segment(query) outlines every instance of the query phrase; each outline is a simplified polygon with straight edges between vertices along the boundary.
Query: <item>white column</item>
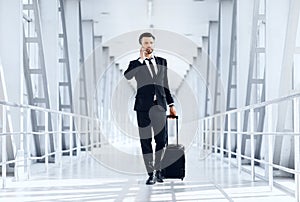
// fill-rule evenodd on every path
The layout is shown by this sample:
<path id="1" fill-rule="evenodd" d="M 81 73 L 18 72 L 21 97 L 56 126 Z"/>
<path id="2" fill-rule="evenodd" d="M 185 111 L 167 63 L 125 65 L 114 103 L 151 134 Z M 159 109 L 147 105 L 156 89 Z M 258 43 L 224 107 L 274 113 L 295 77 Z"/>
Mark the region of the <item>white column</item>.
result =
<path id="1" fill-rule="evenodd" d="M 0 95 L 0 99 L 7 100 L 11 102 L 20 103 L 21 99 L 22 88 L 24 84 L 22 82 L 24 77 L 23 70 L 23 40 L 22 17 L 23 19 L 22 5 L 21 1 L 17 0 L 5 1 L 7 0 L 0 0 L 0 57 L 3 69 L 3 80 L 0 81 L 4 84 L 3 89 L 6 88 L 7 90 L 5 96 L 5 91 L 1 90 Z M 19 110 L 11 110 L 10 115 L 8 115 L 7 131 L 20 131 L 20 115 Z M 13 147 L 18 146 L 20 142 L 15 137 L 15 142 L 13 137 L 7 137 L 7 143 L 8 159 L 14 159 Z M 11 144 L 13 140 L 14 144 Z"/>
<path id="2" fill-rule="evenodd" d="M 109 47 L 103 47 L 102 50 L 102 68 L 103 72 L 101 80 L 101 88 L 102 92 L 100 94 L 102 99 L 103 115 L 102 119 L 103 117 L 106 121 L 108 117 L 108 108 L 107 110 L 108 102 L 107 96 L 108 94 L 108 88 L 107 88 L 109 84 L 108 82 L 109 80 L 109 76 L 106 70 L 107 70 L 109 63 Z"/>
<path id="3" fill-rule="evenodd" d="M 217 99 L 219 99 L 220 109 L 225 111 L 228 103 L 226 103 L 228 98 L 227 97 L 228 92 L 227 91 L 228 84 L 230 59 L 231 39 L 232 24 L 233 10 L 234 0 L 221 0 L 220 3 L 221 10 L 220 15 L 220 53 L 220 74 L 221 74 L 219 83 L 221 96 Z M 230 151 L 236 147 L 235 143 L 237 137 L 230 135 L 230 129 L 236 129 L 236 114 L 228 114 L 228 132 L 225 140 L 228 144 L 224 146 Z M 234 95 L 231 93 L 231 99 L 234 99 Z M 231 160 L 231 155 L 229 155 L 229 163 L 231 163 L 230 158 Z M 231 116 L 231 121 L 230 119 Z"/>
<path id="4" fill-rule="evenodd" d="M 45 64 L 47 77 L 49 94 L 50 104 L 50 108 L 58 110 L 58 82 L 59 74 L 58 76 L 59 71 L 58 56 L 58 30 L 59 26 L 58 21 L 58 4 L 57 0 L 52 1 L 44 0 L 39 1 L 41 20 L 41 25 L 43 45 L 44 50 Z M 53 125 L 56 125 L 56 121 L 52 121 Z"/>
<path id="5" fill-rule="evenodd" d="M 84 19 L 82 20 L 83 36 L 84 52 L 84 56 L 87 61 L 88 58 L 92 59 L 93 44 L 94 36 L 94 30 L 93 25 L 94 27 L 94 21 L 92 20 L 88 20 Z"/>
<path id="6" fill-rule="evenodd" d="M 285 58 L 287 51 L 289 51 L 286 45 L 290 39 L 287 33 L 288 23 L 290 8 L 290 1 L 273 0 L 275 1 L 267 1 L 266 4 L 266 100 L 270 100 L 284 95 L 292 90 L 291 83 L 292 85 L 292 64 L 290 64 L 290 67 L 284 65 L 290 62 L 288 58 Z M 291 112 L 285 107 L 288 106 L 292 107 L 286 103 L 279 106 L 279 111 L 274 111 L 273 115 L 274 117 L 272 124 L 276 124 L 276 131 L 283 131 L 284 128 L 288 126 L 284 123 L 292 123 L 287 112 L 290 114 Z M 274 152 L 274 164 L 280 164 L 281 152 L 284 140 L 290 141 L 285 138 L 289 139 L 292 137 L 279 137 L 275 137 Z M 283 154 L 285 159 L 289 158 L 289 152 L 286 152 Z M 280 13 L 280 17 L 273 18 L 279 13 Z M 288 149 L 292 147 L 288 144 L 286 148 Z M 273 82 L 276 81 L 282 81 L 283 82 Z"/>
<path id="7" fill-rule="evenodd" d="M 22 10 L 22 3 L 18 0 L 12 0 L 10 1 L 0 0 L 0 56 L 2 62 L 4 73 L 6 86 L 9 90 L 7 93 L 7 99 L 12 102 L 20 103 L 21 95 L 21 77 L 23 77 L 23 36 L 22 21 L 23 17 Z M 18 122 L 16 118 L 16 123 L 14 120 L 14 128 L 18 127 Z"/>
<path id="8" fill-rule="evenodd" d="M 232 16 L 233 6 L 233 0 L 227 1 L 229 0 L 223 0 L 220 3 L 221 9 L 221 13 L 220 24 L 221 22 L 220 30 L 221 34 L 220 59 L 220 63 L 221 79 L 223 86 L 224 90 L 226 91 L 227 84 L 228 80 L 229 66 L 230 53 L 231 39 Z M 223 92 L 226 93 L 228 92 Z"/>
<path id="9" fill-rule="evenodd" d="M 199 95 L 200 99 L 200 103 L 205 103 L 205 94 L 207 86 L 206 79 L 207 70 L 208 48 L 208 38 L 209 37 L 206 36 L 202 37 L 202 52 L 200 62 L 200 73 L 204 81 L 204 88 L 202 92 L 201 91 Z M 202 118 L 205 114 L 205 106 L 204 104 L 200 106 L 201 108 L 202 113 L 200 115 Z"/>
<path id="10" fill-rule="evenodd" d="M 79 31 L 79 7 L 78 0 L 69 0 L 65 1 L 65 7 L 66 27 L 68 39 L 70 67 L 72 85 L 73 89 L 73 95 L 74 111 L 79 113 L 80 111 L 79 98 L 79 60 L 80 56 Z"/>
<path id="11" fill-rule="evenodd" d="M 100 115 L 101 101 L 99 96 L 101 95 L 100 80 L 101 70 L 102 66 L 101 63 L 102 57 L 101 59 L 102 51 L 102 36 L 94 36 L 95 48 L 95 67 L 96 81 L 97 97 L 94 99 L 97 99 L 98 106 L 96 107 L 98 108 L 97 111 L 98 112 L 97 116 L 99 119 Z"/>
<path id="12" fill-rule="evenodd" d="M 282 67 L 281 65 L 283 61 L 284 48 L 286 32 L 288 16 L 289 8 L 289 1 L 275 0 L 271 1 L 267 1 L 266 4 L 266 64 L 266 100 L 270 100 L 279 97 L 279 89 L 280 83 L 275 81 L 280 81 L 281 71 Z M 273 18 L 279 13 L 280 13 L 280 17 Z"/>
<path id="13" fill-rule="evenodd" d="M 89 115 L 92 115 L 95 110 L 94 108 L 96 107 L 93 102 L 94 92 L 95 94 L 94 75 L 93 67 L 94 63 L 93 52 L 94 34 L 94 30 L 93 25 L 94 27 L 94 21 L 92 20 L 82 20 L 83 38 L 84 51 L 85 65 L 86 81 L 87 87 L 87 94 L 89 110 Z"/>
<path id="14" fill-rule="evenodd" d="M 95 48 L 95 56 L 96 72 L 96 78 L 99 79 L 100 75 L 100 69 L 102 68 L 101 61 L 102 57 L 101 59 L 102 51 L 102 36 L 94 36 Z"/>
<path id="15" fill-rule="evenodd" d="M 211 115 L 213 114 L 213 108 L 215 100 L 214 96 L 215 90 L 215 82 L 217 67 L 217 54 L 218 30 L 218 22 L 216 21 L 210 21 L 209 24 L 209 46 L 208 44 L 209 50 L 209 61 L 208 59 L 209 66 L 209 86 L 208 84 L 209 90 L 209 99 L 210 99 L 208 103 L 208 114 Z"/>
<path id="16" fill-rule="evenodd" d="M 252 26 L 253 8 L 253 0 L 242 0 L 244 1 L 239 0 L 237 3 L 237 108 L 244 106 L 245 102 L 247 86 L 248 71 L 250 59 L 250 43 Z"/>

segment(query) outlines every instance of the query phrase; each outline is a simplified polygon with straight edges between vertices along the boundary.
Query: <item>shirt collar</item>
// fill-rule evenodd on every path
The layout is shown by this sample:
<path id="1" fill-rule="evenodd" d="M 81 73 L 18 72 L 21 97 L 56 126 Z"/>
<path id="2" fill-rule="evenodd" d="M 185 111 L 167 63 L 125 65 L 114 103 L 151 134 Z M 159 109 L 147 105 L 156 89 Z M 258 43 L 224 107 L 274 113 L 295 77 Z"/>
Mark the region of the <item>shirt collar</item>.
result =
<path id="1" fill-rule="evenodd" d="M 152 52 L 152 56 L 149 58 L 150 60 L 155 59 L 155 56 Z M 142 63 L 143 63 L 143 61 L 139 56 L 138 60 Z M 147 58 L 144 59 L 144 60 L 145 61 Z"/>
<path id="2" fill-rule="evenodd" d="M 155 56 L 153 52 L 151 56 L 149 59 L 151 60 L 155 58 Z M 145 57 L 145 59 L 146 59 L 146 58 Z"/>

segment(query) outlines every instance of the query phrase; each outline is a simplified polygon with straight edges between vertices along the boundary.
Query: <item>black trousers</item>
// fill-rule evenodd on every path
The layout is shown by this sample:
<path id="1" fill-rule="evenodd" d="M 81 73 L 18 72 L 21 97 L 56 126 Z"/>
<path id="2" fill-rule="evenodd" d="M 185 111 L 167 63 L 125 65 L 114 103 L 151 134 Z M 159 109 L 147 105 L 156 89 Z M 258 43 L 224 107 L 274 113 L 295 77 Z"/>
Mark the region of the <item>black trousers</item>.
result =
<path id="1" fill-rule="evenodd" d="M 143 156 L 144 161 L 146 169 L 149 175 L 152 175 L 154 170 L 161 170 L 161 162 L 162 156 L 166 142 L 166 131 L 165 127 L 166 119 L 166 113 L 164 109 L 160 106 L 155 104 L 151 107 L 149 111 L 137 111 L 137 120 L 139 128 L 140 142 L 142 150 Z M 153 135 L 156 144 L 155 147 L 155 160 L 153 163 L 152 134 L 152 128 L 154 133 Z"/>

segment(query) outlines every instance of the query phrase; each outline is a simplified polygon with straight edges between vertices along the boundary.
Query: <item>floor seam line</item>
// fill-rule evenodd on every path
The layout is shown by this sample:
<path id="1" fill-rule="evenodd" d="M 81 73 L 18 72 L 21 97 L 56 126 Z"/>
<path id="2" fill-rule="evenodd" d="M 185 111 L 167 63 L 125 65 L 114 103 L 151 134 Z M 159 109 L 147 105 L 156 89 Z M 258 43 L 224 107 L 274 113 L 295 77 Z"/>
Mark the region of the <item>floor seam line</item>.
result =
<path id="1" fill-rule="evenodd" d="M 217 184 L 212 181 L 211 182 L 225 197 L 225 198 L 232 202 L 233 202 L 233 199 L 225 192 L 221 186 Z"/>

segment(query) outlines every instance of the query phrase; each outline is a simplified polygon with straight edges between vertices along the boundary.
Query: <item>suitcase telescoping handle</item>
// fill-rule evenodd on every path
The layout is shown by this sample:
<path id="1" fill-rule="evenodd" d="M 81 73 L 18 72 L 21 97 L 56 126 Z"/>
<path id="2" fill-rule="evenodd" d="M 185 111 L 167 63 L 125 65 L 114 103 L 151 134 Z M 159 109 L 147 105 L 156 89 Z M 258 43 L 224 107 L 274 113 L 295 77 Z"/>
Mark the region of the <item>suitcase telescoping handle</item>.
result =
<path id="1" fill-rule="evenodd" d="M 176 121 L 176 143 L 178 147 L 178 116 L 176 115 L 167 115 L 167 118 L 166 125 L 167 123 L 166 127 L 168 127 L 168 119 L 170 118 L 174 119 L 175 117 Z M 167 138 L 167 146 L 168 144 L 168 136 Z"/>

